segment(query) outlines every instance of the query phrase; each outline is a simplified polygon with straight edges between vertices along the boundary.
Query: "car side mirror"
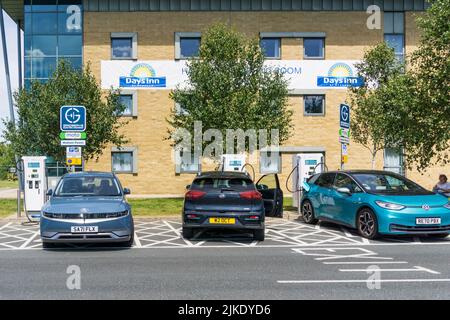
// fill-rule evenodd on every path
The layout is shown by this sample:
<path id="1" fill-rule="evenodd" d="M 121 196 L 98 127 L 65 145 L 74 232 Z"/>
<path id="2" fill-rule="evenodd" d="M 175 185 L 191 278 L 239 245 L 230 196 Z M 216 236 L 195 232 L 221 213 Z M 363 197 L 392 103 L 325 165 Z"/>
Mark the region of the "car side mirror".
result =
<path id="1" fill-rule="evenodd" d="M 345 194 L 350 195 L 352 194 L 349 188 L 345 187 L 340 187 L 342 188 L 338 188 L 337 191 L 337 192 Z"/>
<path id="2" fill-rule="evenodd" d="M 131 190 L 128 188 L 124 188 L 123 191 L 124 195 L 128 195 L 131 194 Z"/>
<path id="3" fill-rule="evenodd" d="M 191 185 L 186 185 L 186 188 L 187 190 L 190 189 Z"/>
<path id="4" fill-rule="evenodd" d="M 51 196 L 53 193 L 52 189 L 48 189 L 46 193 L 47 196 Z"/>

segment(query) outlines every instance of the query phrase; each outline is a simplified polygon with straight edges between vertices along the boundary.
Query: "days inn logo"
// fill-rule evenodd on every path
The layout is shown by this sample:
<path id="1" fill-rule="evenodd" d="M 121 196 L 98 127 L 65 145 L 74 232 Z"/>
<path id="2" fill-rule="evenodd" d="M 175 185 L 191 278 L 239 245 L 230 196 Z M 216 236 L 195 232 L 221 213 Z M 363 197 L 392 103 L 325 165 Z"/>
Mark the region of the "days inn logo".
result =
<path id="1" fill-rule="evenodd" d="M 317 76 L 317 86 L 322 87 L 359 87 L 363 85 L 363 79 L 360 77 L 355 77 L 351 68 L 348 64 L 340 62 L 331 66 L 328 72 L 328 76 Z"/>
<path id="2" fill-rule="evenodd" d="M 124 76 L 120 77 L 120 82 L 119 86 L 123 88 L 157 88 L 166 87 L 166 77 L 157 77 L 155 71 L 152 66 L 146 63 L 139 63 L 132 68 L 130 72 L 130 76 Z"/>

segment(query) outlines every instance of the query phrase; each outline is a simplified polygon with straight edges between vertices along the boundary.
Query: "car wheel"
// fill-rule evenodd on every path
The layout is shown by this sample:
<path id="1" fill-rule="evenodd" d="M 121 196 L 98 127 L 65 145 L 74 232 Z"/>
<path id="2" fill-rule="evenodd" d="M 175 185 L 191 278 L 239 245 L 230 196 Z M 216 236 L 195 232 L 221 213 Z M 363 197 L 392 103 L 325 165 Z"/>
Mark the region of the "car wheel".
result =
<path id="1" fill-rule="evenodd" d="M 378 235 L 378 224 L 377 219 L 375 214 L 372 210 L 368 208 L 364 208 L 358 212 L 357 219 L 357 228 L 360 235 L 365 238 L 370 239 L 375 239 Z"/>
<path id="2" fill-rule="evenodd" d="M 442 239 L 447 237 L 450 235 L 447 233 L 438 233 L 436 234 L 428 234 L 428 237 L 433 238 L 442 238 Z"/>
<path id="3" fill-rule="evenodd" d="M 253 235 L 254 235 L 254 239 L 258 241 L 264 241 L 265 237 L 265 229 L 256 229 L 258 230 L 254 230 Z"/>
<path id="4" fill-rule="evenodd" d="M 315 218 L 314 209 L 311 202 L 309 200 L 305 200 L 302 205 L 301 211 L 304 222 L 308 224 L 313 224 L 317 223 L 318 220 Z"/>
<path id="5" fill-rule="evenodd" d="M 193 238 L 194 234 L 194 232 L 192 228 L 183 227 L 182 230 L 182 234 L 183 238 L 188 239 L 189 239 Z"/>

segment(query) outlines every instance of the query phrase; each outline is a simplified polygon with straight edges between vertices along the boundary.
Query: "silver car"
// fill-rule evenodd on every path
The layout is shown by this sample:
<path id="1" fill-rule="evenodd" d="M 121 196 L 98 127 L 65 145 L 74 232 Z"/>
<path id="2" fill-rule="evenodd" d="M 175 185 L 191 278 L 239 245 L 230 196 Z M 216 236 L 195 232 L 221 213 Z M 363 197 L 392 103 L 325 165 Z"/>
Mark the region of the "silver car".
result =
<path id="1" fill-rule="evenodd" d="M 130 247 L 133 243 L 134 237 L 134 226 L 130 206 L 125 197 L 131 190 L 123 188 L 115 175 L 111 173 L 97 172 L 79 172 L 77 173 L 68 173 L 61 178 L 55 190 L 48 190 L 49 199 L 42 208 L 40 224 L 40 233 L 44 249 L 48 248 L 57 243 L 79 243 L 116 242 L 122 246 Z"/>

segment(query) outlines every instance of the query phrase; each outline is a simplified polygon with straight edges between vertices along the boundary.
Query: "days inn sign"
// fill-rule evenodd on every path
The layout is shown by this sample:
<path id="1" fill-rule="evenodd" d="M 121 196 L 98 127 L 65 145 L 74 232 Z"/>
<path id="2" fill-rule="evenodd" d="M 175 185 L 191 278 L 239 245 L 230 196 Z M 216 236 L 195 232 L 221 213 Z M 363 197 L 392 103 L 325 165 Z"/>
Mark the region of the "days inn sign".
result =
<path id="1" fill-rule="evenodd" d="M 178 86 L 187 86 L 188 82 L 187 72 L 188 68 L 186 61 L 182 60 L 125 61 L 116 60 L 101 61 L 101 81 L 103 89 L 117 88 L 134 89 L 171 90 Z M 359 61 L 347 60 L 343 61 L 333 60 L 266 60 L 264 66 L 266 69 L 282 73 L 288 83 L 288 90 L 321 89 L 345 89 L 349 87 L 358 87 L 363 85 L 363 79 L 356 76 L 356 70 L 354 66 Z"/>

